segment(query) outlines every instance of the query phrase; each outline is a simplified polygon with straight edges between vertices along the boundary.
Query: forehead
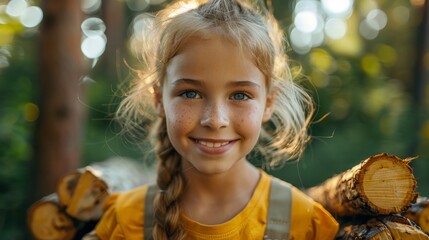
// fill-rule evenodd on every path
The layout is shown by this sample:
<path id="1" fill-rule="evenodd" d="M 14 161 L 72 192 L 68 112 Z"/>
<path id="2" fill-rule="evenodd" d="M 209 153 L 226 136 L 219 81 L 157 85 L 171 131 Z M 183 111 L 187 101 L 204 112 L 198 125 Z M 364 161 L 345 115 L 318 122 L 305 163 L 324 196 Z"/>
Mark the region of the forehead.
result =
<path id="1" fill-rule="evenodd" d="M 167 66 L 167 80 L 173 78 L 190 78 L 200 80 L 212 80 L 217 81 L 221 79 L 234 80 L 250 80 L 259 81 L 264 79 L 263 75 L 254 63 L 252 57 L 241 48 L 229 41 L 221 37 L 213 37 L 207 38 L 195 37 L 191 37 L 180 48 L 177 55 L 171 59 Z"/>

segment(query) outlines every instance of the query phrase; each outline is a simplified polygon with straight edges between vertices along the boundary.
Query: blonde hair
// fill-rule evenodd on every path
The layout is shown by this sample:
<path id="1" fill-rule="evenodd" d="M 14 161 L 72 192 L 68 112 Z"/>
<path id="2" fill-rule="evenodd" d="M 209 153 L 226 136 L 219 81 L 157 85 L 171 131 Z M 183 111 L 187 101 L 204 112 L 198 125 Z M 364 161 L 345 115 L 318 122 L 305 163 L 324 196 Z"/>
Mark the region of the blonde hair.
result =
<path id="1" fill-rule="evenodd" d="M 250 4 L 237 0 L 183 0 L 170 5 L 156 14 L 145 27 L 143 39 L 141 47 L 143 67 L 139 73 L 140 78 L 135 79 L 131 84 L 128 93 L 120 104 L 116 117 L 120 120 L 125 130 L 134 130 L 145 133 L 148 125 L 144 122 L 155 120 L 152 107 L 147 99 L 154 99 L 153 92 L 162 87 L 166 67 L 171 59 L 177 54 L 183 44 L 192 36 L 207 38 L 214 36 L 220 36 L 230 41 L 251 55 L 255 64 L 265 76 L 269 90 L 275 94 L 274 109 L 272 118 L 268 123 L 264 124 L 259 143 L 255 151 L 264 157 L 268 166 L 274 166 L 282 163 L 289 159 L 300 157 L 309 139 L 308 128 L 314 111 L 311 97 L 293 81 L 285 53 L 283 32 L 270 12 L 260 13 L 251 8 Z M 153 233 L 154 239 L 184 239 L 184 233 L 179 223 L 180 211 L 178 201 L 184 185 L 184 181 L 181 169 L 181 156 L 175 151 L 168 138 L 165 119 L 158 118 L 155 122 L 151 135 L 155 141 L 158 161 L 158 174 L 157 183 L 160 190 L 155 199 L 155 205 L 156 222 Z"/>

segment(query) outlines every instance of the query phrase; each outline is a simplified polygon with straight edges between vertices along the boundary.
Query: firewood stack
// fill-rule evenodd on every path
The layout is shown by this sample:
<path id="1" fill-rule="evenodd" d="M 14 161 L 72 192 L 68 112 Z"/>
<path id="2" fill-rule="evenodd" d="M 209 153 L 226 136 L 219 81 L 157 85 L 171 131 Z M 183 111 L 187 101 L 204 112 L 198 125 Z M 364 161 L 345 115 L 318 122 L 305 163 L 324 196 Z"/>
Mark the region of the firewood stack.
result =
<path id="1" fill-rule="evenodd" d="M 321 184 L 311 188 L 306 191 L 308 195 L 321 204 L 340 222 L 341 228 L 337 235 L 337 239 L 429 239 L 428 235 L 429 201 L 425 197 L 416 203 L 417 193 L 415 192 L 416 181 L 409 163 L 415 158 L 403 159 L 383 153 L 370 157 L 352 168 L 327 180 Z"/>
<path id="2" fill-rule="evenodd" d="M 429 199 L 422 197 L 417 198 L 415 178 L 409 165 L 413 158 L 403 159 L 383 153 L 378 155 L 372 156 L 352 168 L 337 175 L 314 187 L 307 189 L 306 193 L 316 201 L 320 203 L 339 221 L 341 226 L 335 239 L 370 239 L 374 240 L 399 239 L 403 240 L 412 239 L 429 239 Z M 155 181 L 154 171 L 128 160 L 120 159 L 115 159 L 96 165 L 92 165 L 67 175 L 59 182 L 57 192 L 50 195 L 33 204 L 30 208 L 28 214 L 28 226 L 35 239 L 43 240 L 48 239 L 81 239 L 84 235 L 92 230 L 102 214 L 102 203 L 110 193 L 127 190 L 142 184 Z"/>
<path id="3" fill-rule="evenodd" d="M 125 191 L 149 182 L 154 182 L 155 177 L 153 171 L 149 171 L 141 165 L 132 160 L 123 158 L 113 158 L 103 162 L 88 166 L 66 175 L 58 182 L 56 192 L 45 197 L 36 202 L 29 208 L 27 217 L 28 223 L 28 227 L 34 238 L 39 240 L 56 239 L 66 240 L 77 239 L 81 239 L 84 235 L 92 230 L 102 215 L 102 204 L 109 194 L 121 191 Z"/>

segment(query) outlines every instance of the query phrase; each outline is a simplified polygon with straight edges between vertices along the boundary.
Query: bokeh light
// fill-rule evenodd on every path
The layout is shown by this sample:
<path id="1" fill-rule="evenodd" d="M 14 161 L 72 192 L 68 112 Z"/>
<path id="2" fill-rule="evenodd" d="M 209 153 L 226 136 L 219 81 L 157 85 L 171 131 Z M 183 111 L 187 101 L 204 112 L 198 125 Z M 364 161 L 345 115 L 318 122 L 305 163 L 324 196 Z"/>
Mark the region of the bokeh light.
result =
<path id="1" fill-rule="evenodd" d="M 353 7 L 353 0 L 321 0 L 322 6 L 325 11 L 328 15 L 340 17 L 338 16 L 345 16 L 349 15 L 352 11 Z"/>
<path id="2" fill-rule="evenodd" d="M 36 25 L 39 25 L 43 18 L 43 13 L 41 9 L 39 7 L 35 6 L 32 6 L 25 9 L 20 16 L 20 21 L 24 27 L 31 28 L 38 26 Z"/>
<path id="3" fill-rule="evenodd" d="M 291 41 L 292 46 L 295 51 L 299 53 L 306 53 L 311 49 L 312 39 L 311 34 L 299 31 L 297 28 L 293 28 L 291 31 L 289 36 Z"/>
<path id="4" fill-rule="evenodd" d="M 379 75 L 381 68 L 381 66 L 379 60 L 376 55 L 369 53 L 370 54 L 366 54 L 361 60 L 361 67 L 364 72 L 368 75 L 371 76 L 375 76 Z"/>
<path id="5" fill-rule="evenodd" d="M 97 59 L 104 53 L 107 41 L 105 34 L 106 27 L 102 19 L 96 17 L 92 17 L 84 20 L 81 25 L 81 28 L 84 34 L 84 37 L 81 44 L 81 49 L 83 53 L 87 58 L 92 59 Z"/>
<path id="6" fill-rule="evenodd" d="M 367 25 L 374 29 L 378 31 L 382 30 L 387 24 L 387 16 L 385 12 L 379 9 L 372 9 L 368 14 L 366 18 Z"/>
<path id="7" fill-rule="evenodd" d="M 316 15 L 314 12 L 310 11 L 304 11 L 297 13 L 297 15 L 295 17 L 294 23 L 297 29 L 305 33 L 310 33 L 316 30 L 318 24 L 318 20 Z"/>
<path id="8" fill-rule="evenodd" d="M 104 35 L 100 36 L 101 35 L 94 35 L 86 37 L 82 42 L 81 47 L 82 52 L 85 56 L 90 59 L 96 59 L 100 57 L 103 53 L 105 51 L 106 39 Z"/>
<path id="9" fill-rule="evenodd" d="M 294 51 L 300 54 L 307 54 L 312 48 L 321 46 L 329 40 L 334 40 L 338 42 L 344 38 L 350 40 L 351 36 L 355 37 L 354 33 L 349 33 L 356 31 L 366 40 L 373 40 L 379 36 L 379 32 L 387 26 L 389 20 L 387 13 L 380 9 L 375 1 L 359 2 L 358 8 L 353 15 L 355 0 L 323 0 L 319 1 L 309 0 L 297 0 L 295 4 L 293 16 L 294 17 L 289 36 L 292 47 Z M 409 9 L 402 6 L 398 6 L 391 12 L 397 22 L 404 24 L 409 21 L 410 16 Z"/>
<path id="10" fill-rule="evenodd" d="M 397 24 L 401 25 L 405 25 L 409 21 L 410 17 L 410 9 L 404 6 L 398 6 L 394 8 L 393 7 L 392 14 L 390 14 L 390 15 L 393 21 Z"/>
<path id="11" fill-rule="evenodd" d="M 101 6 L 102 2 L 101 0 L 82 0 L 81 7 L 82 11 L 87 14 L 91 14 L 99 10 Z"/>
<path id="12" fill-rule="evenodd" d="M 20 17 L 22 13 L 23 13 L 28 6 L 28 3 L 24 0 L 13 0 L 9 2 L 6 7 L 6 12 L 9 16 L 16 17 Z"/>
<path id="13" fill-rule="evenodd" d="M 148 0 L 126 0 L 126 5 L 127 3 L 128 8 L 134 11 L 142 11 L 146 9 L 150 6 L 150 1 Z"/>
<path id="14" fill-rule="evenodd" d="M 24 105 L 24 117 L 27 122 L 34 122 L 38 119 L 40 112 L 38 107 L 36 104 L 29 102 Z"/>
<path id="15" fill-rule="evenodd" d="M 347 31 L 347 27 L 346 23 L 343 19 L 337 18 L 331 18 L 327 20 L 325 24 L 325 33 L 329 38 L 334 39 L 339 39 L 345 36 L 345 35 Z"/>
<path id="16" fill-rule="evenodd" d="M 105 33 L 106 27 L 102 19 L 96 17 L 92 17 L 84 20 L 81 25 L 81 28 L 83 32 L 86 36 L 90 36 L 101 35 Z"/>
<path id="17" fill-rule="evenodd" d="M 368 40 L 372 40 L 376 38 L 378 36 L 379 32 L 379 31 L 371 27 L 367 21 L 365 20 L 364 20 L 360 23 L 359 27 L 359 31 L 362 37 Z"/>

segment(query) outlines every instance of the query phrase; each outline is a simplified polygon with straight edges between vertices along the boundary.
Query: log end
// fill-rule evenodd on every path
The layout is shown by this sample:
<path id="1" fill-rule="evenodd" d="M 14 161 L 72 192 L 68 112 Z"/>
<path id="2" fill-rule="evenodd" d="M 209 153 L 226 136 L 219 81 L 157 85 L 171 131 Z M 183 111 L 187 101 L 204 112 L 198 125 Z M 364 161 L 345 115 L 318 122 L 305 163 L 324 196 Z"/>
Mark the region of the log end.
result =
<path id="1" fill-rule="evenodd" d="M 361 194 L 366 197 L 371 208 L 375 210 L 379 214 L 387 215 L 387 214 L 404 212 L 416 198 L 417 194 L 415 191 L 416 185 L 416 181 L 411 168 L 406 161 L 394 156 L 383 153 L 368 158 L 362 168 L 358 180 Z"/>
<path id="2" fill-rule="evenodd" d="M 76 232 L 73 222 L 67 215 L 63 213 L 61 208 L 56 202 L 48 201 L 42 201 L 34 203 L 30 208 L 27 217 L 28 226 L 30 231 L 35 239 L 44 240 L 52 240 L 56 239 L 71 240 L 75 236 Z"/>
<path id="3" fill-rule="evenodd" d="M 103 212 L 102 209 L 102 205 L 105 200 L 109 195 L 108 190 L 108 185 L 96 175 L 99 174 L 88 167 L 82 174 L 79 179 L 78 184 L 71 199 L 69 204 L 66 209 L 67 214 L 79 220 L 84 221 L 96 220 L 100 218 Z"/>
<path id="4" fill-rule="evenodd" d="M 57 185 L 57 192 L 59 200 L 62 205 L 68 205 L 71 199 L 79 179 L 81 175 L 81 172 L 75 171 L 77 172 L 73 172 L 66 175 L 60 179 L 58 184 Z"/>

